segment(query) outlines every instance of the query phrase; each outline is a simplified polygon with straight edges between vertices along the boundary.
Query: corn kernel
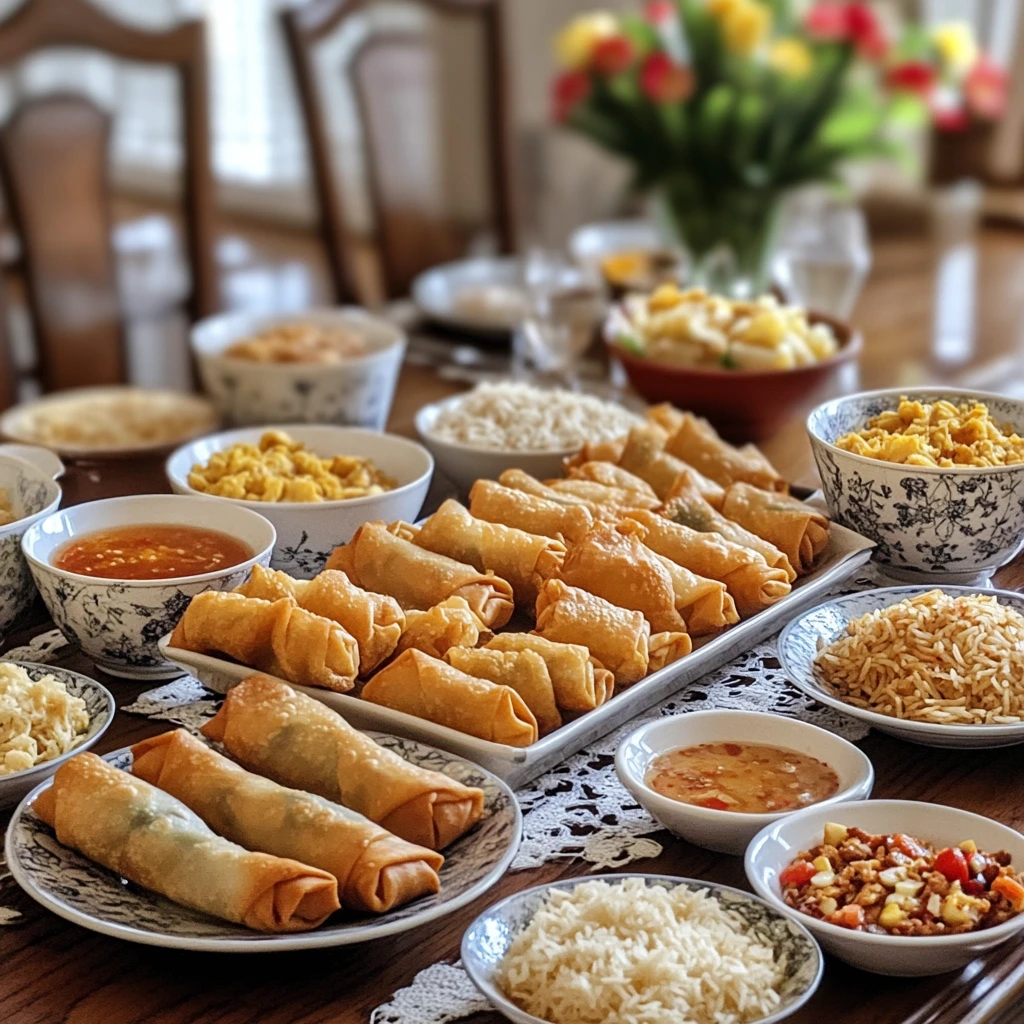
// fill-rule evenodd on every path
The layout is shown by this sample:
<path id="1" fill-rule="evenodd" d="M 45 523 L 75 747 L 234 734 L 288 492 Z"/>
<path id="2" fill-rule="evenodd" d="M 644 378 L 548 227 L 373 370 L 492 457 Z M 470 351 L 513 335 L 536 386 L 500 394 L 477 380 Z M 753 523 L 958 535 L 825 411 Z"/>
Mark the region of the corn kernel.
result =
<path id="1" fill-rule="evenodd" d="M 818 872 L 832 871 L 832 866 L 830 860 L 824 856 L 817 856 L 812 862 L 813 865 Z"/>
<path id="2" fill-rule="evenodd" d="M 846 827 L 840 824 L 830 823 L 825 823 L 824 830 L 824 841 L 825 845 L 838 846 L 848 838 L 848 831 Z"/>
<path id="3" fill-rule="evenodd" d="M 828 917 L 835 913 L 838 908 L 837 901 L 832 897 L 826 897 L 819 902 L 819 909 L 824 916 Z"/>
<path id="4" fill-rule="evenodd" d="M 878 919 L 878 923 L 884 927 L 892 927 L 897 924 L 906 919 L 907 915 L 897 904 L 888 904 L 883 909 Z"/>
<path id="5" fill-rule="evenodd" d="M 671 283 L 667 283 L 658 287 L 651 295 L 648 300 L 648 309 L 652 313 L 672 308 L 679 304 L 684 298 L 677 286 Z"/>
<path id="6" fill-rule="evenodd" d="M 976 843 L 972 840 L 968 839 L 960 843 L 959 847 L 965 854 L 970 855 L 976 854 L 978 850 Z"/>

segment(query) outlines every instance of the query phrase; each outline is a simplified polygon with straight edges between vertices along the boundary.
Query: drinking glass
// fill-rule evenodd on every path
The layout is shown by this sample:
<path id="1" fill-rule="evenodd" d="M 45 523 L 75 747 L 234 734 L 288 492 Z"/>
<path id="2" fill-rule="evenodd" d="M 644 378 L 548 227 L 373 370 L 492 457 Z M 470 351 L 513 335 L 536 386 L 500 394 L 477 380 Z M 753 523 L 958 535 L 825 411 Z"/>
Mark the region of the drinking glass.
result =
<path id="1" fill-rule="evenodd" d="M 808 203 L 791 208 L 784 218 L 773 266 L 775 278 L 789 301 L 840 320 L 847 320 L 852 312 L 871 266 L 871 256 L 865 220 L 858 207 L 829 203 Z"/>

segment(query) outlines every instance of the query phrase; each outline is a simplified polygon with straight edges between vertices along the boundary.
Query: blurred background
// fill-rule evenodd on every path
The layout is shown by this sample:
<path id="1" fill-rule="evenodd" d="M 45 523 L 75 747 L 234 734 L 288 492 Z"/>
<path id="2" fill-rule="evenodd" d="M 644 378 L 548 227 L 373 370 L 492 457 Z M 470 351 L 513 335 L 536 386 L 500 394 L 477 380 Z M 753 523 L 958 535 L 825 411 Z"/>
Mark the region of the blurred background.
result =
<path id="1" fill-rule="evenodd" d="M 375 307 L 406 296 L 416 275 L 430 265 L 466 255 L 565 247 L 576 227 L 638 212 L 626 191 L 629 167 L 551 120 L 552 39 L 569 19 L 592 8 L 587 0 L 285 2 L 270 0 L 5 0 L 0 6 L 0 256 L 6 337 L 0 344 L 0 404 L 60 387 L 125 380 L 146 385 L 188 386 L 191 381 L 186 339 L 188 322 L 219 310 L 288 311 L 344 301 Z M 978 291 L 977 252 L 970 246 L 978 228 L 1000 232 L 986 255 L 1010 281 L 1024 275 L 1024 20 L 1018 0 L 903 0 L 874 6 L 906 23 L 967 25 L 993 65 L 1007 70 L 999 116 L 943 133 L 931 119 L 901 129 L 908 158 L 862 161 L 846 176 L 846 202 L 868 226 L 863 252 L 849 256 L 896 294 L 909 275 L 936 275 L 928 304 L 888 305 L 890 317 L 918 316 L 929 337 L 921 358 L 947 365 L 977 363 L 973 330 L 976 303 L 1005 304 L 1007 318 L 987 321 L 1001 332 L 993 356 L 1017 351 L 1016 295 L 1002 275 L 997 299 Z M 631 0 L 606 0 L 607 10 L 637 9 Z"/>

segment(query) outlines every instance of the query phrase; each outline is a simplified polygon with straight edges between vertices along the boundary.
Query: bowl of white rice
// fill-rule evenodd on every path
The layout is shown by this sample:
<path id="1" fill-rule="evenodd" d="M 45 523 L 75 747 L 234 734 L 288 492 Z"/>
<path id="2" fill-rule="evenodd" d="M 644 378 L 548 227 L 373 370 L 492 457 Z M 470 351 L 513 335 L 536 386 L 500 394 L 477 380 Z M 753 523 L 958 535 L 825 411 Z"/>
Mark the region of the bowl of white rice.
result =
<path id="1" fill-rule="evenodd" d="M 466 491 L 478 479 L 496 479 L 506 469 L 519 468 L 539 479 L 562 476 L 562 459 L 577 452 L 585 443 L 612 440 L 623 436 L 641 421 L 639 416 L 622 405 L 593 396 L 562 389 L 543 389 L 518 382 L 483 383 L 467 393 L 422 407 L 416 415 L 416 427 L 421 440 L 430 451 L 441 473 Z"/>
<path id="2" fill-rule="evenodd" d="M 785 1019 L 802 1007 L 816 991 L 823 971 L 822 953 L 808 929 L 748 892 L 703 881 L 661 875 L 621 874 L 564 880 L 520 892 L 490 907 L 467 928 L 461 947 L 462 964 L 479 991 L 508 1019 L 521 1024 L 671 1024 L 684 1020 L 699 1024 L 767 1024 Z"/>

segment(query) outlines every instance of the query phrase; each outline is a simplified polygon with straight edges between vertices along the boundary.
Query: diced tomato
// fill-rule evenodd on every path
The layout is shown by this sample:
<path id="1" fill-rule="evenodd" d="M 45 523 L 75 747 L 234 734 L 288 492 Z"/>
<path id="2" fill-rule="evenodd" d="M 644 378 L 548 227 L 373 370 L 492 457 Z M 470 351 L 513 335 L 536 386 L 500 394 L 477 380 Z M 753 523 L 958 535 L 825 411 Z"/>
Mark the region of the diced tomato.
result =
<path id="1" fill-rule="evenodd" d="M 817 873 L 817 869 L 809 862 L 805 860 L 797 860 L 788 865 L 780 874 L 780 882 L 783 886 L 790 885 L 800 886 L 806 883 Z"/>
<path id="2" fill-rule="evenodd" d="M 893 844 L 895 848 L 907 856 L 913 858 L 923 857 L 927 856 L 927 851 L 915 840 L 911 837 L 905 834 L 895 834 L 892 838 Z"/>
<path id="3" fill-rule="evenodd" d="M 865 919 L 863 906 L 851 904 L 840 908 L 829 918 L 830 921 L 840 926 L 855 930 L 863 928 Z"/>
<path id="4" fill-rule="evenodd" d="M 736 744 L 726 743 L 724 747 L 726 753 L 731 756 L 739 756 L 742 752 L 742 747 Z"/>
<path id="5" fill-rule="evenodd" d="M 964 888 L 971 877 L 967 859 L 963 851 L 958 848 L 946 848 L 938 853 L 935 859 L 934 869 L 945 876 L 950 882 L 959 881 Z"/>
<path id="6" fill-rule="evenodd" d="M 701 799 L 697 802 L 697 806 L 718 810 L 728 810 L 729 806 L 726 802 L 716 797 L 709 797 Z"/>
<path id="7" fill-rule="evenodd" d="M 993 892 L 1003 896 L 1010 902 L 1016 912 L 1024 911 L 1024 887 L 1016 880 L 1005 875 L 999 877 L 994 880 L 991 887 Z"/>

